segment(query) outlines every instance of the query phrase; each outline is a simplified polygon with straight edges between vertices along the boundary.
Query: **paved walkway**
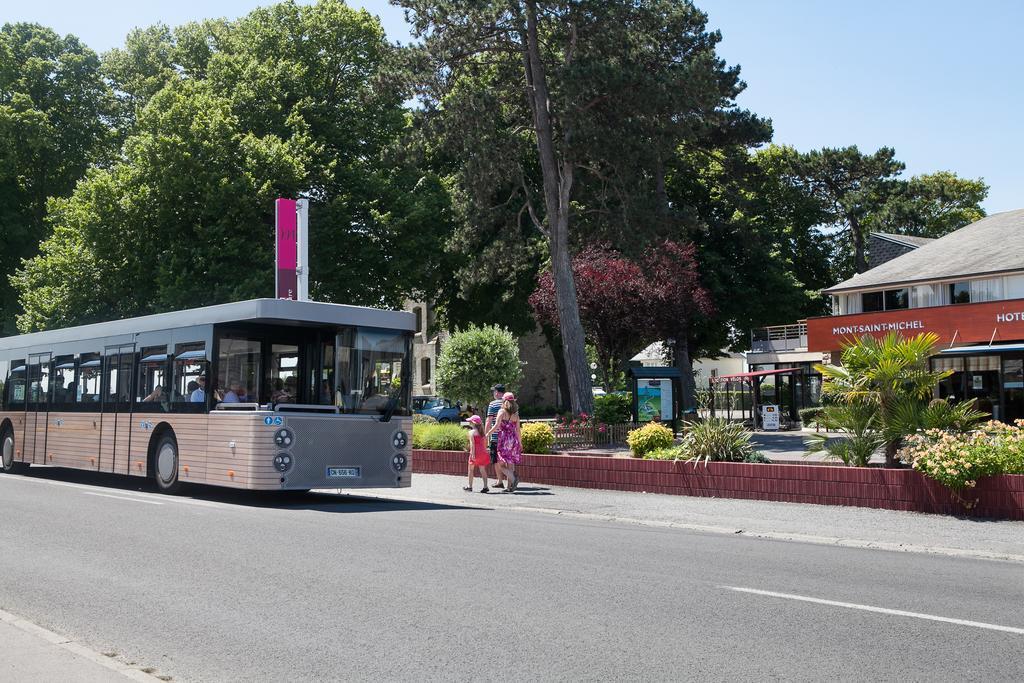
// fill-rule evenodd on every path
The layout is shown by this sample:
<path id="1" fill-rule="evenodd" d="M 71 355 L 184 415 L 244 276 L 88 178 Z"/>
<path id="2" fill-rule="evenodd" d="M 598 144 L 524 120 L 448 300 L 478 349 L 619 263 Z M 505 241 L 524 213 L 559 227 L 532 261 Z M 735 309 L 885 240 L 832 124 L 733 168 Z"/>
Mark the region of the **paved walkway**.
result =
<path id="1" fill-rule="evenodd" d="M 93 651 L 52 631 L 43 628 L 6 611 L 0 610 L 0 641 L 3 645 L 0 655 L 0 680 L 11 681 L 74 681 L 78 683 L 113 683 L 128 680 L 158 682 L 160 679 L 111 657 Z"/>
<path id="2" fill-rule="evenodd" d="M 557 487 L 523 482 L 516 494 L 494 493 L 489 495 L 463 492 L 465 478 L 443 475 L 414 474 L 412 488 L 345 491 L 349 495 L 493 508 L 506 508 L 594 519 L 603 519 L 643 525 L 677 527 L 712 532 L 856 547 L 1008 560 L 1024 562 L 1024 522 L 994 521 L 863 508 L 731 499 L 706 498 Z"/>

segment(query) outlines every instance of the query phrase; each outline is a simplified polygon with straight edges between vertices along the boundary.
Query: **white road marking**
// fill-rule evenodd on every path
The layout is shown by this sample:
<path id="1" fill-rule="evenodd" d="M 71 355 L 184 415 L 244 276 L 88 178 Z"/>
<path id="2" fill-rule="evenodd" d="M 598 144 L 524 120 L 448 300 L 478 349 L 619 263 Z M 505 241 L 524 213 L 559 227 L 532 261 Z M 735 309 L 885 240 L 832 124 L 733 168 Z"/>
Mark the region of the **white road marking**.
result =
<path id="1" fill-rule="evenodd" d="M 147 500 L 140 498 L 120 496 L 88 491 L 84 491 L 82 495 L 88 495 L 109 498 L 126 501 L 156 505 L 163 505 L 163 502 Z"/>
<path id="2" fill-rule="evenodd" d="M 1024 635 L 1024 628 L 1013 627 L 974 621 L 958 619 L 907 611 L 816 598 L 798 595 L 748 588 L 722 585 L 721 588 L 733 591 L 805 602 L 859 610 L 895 616 L 907 617 L 1004 632 L 1020 635 Z"/>

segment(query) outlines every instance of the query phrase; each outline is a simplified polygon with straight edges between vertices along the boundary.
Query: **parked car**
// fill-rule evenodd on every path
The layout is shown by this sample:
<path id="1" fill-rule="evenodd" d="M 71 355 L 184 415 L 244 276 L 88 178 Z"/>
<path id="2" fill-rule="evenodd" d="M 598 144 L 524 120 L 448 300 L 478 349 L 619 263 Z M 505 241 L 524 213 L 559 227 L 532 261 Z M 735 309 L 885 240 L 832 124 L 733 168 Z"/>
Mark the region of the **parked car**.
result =
<path id="1" fill-rule="evenodd" d="M 441 423 L 454 422 L 460 422 L 461 403 L 454 403 L 448 399 L 434 396 L 415 396 L 413 399 L 413 408 L 414 412 L 432 417 Z"/>

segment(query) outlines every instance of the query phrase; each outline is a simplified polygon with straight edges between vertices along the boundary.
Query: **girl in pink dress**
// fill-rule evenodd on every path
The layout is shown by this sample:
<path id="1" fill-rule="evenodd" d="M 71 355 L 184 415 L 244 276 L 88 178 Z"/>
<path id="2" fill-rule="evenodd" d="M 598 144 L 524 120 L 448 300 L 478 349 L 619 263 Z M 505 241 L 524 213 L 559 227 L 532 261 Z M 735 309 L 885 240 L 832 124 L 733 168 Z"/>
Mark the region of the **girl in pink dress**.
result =
<path id="1" fill-rule="evenodd" d="M 509 483 L 504 492 L 510 493 L 515 491 L 519 482 L 519 478 L 515 471 L 517 465 L 521 463 L 522 452 L 520 426 L 517 403 L 514 394 L 508 392 L 503 395 L 503 403 L 490 432 L 497 431 L 498 435 L 497 448 L 499 461 L 501 462 L 508 477 Z"/>
<path id="2" fill-rule="evenodd" d="M 478 468 L 483 483 L 483 487 L 480 493 L 489 493 L 487 467 L 490 463 L 489 451 L 485 439 L 482 419 L 477 415 L 472 415 L 467 419 L 470 423 L 469 438 L 468 485 L 462 489 L 469 492 L 473 491 L 474 473 L 474 467 Z"/>

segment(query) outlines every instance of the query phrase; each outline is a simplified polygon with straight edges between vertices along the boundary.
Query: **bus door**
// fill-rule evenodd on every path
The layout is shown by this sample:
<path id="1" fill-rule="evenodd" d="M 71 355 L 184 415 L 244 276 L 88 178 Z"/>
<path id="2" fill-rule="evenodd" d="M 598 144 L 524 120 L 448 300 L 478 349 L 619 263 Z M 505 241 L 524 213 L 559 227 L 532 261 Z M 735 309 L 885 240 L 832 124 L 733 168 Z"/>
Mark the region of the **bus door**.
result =
<path id="1" fill-rule="evenodd" d="M 24 461 L 39 464 L 46 464 L 46 446 L 50 385 L 50 353 L 31 354 L 28 360 L 26 413 L 24 446 L 25 448 Z"/>
<path id="2" fill-rule="evenodd" d="M 131 428 L 131 402 L 133 374 L 134 345 L 108 346 L 104 353 L 102 386 L 103 398 L 100 441 L 99 471 L 105 472 L 130 473 L 129 451 Z M 147 474 L 143 468 L 142 475 Z"/>

